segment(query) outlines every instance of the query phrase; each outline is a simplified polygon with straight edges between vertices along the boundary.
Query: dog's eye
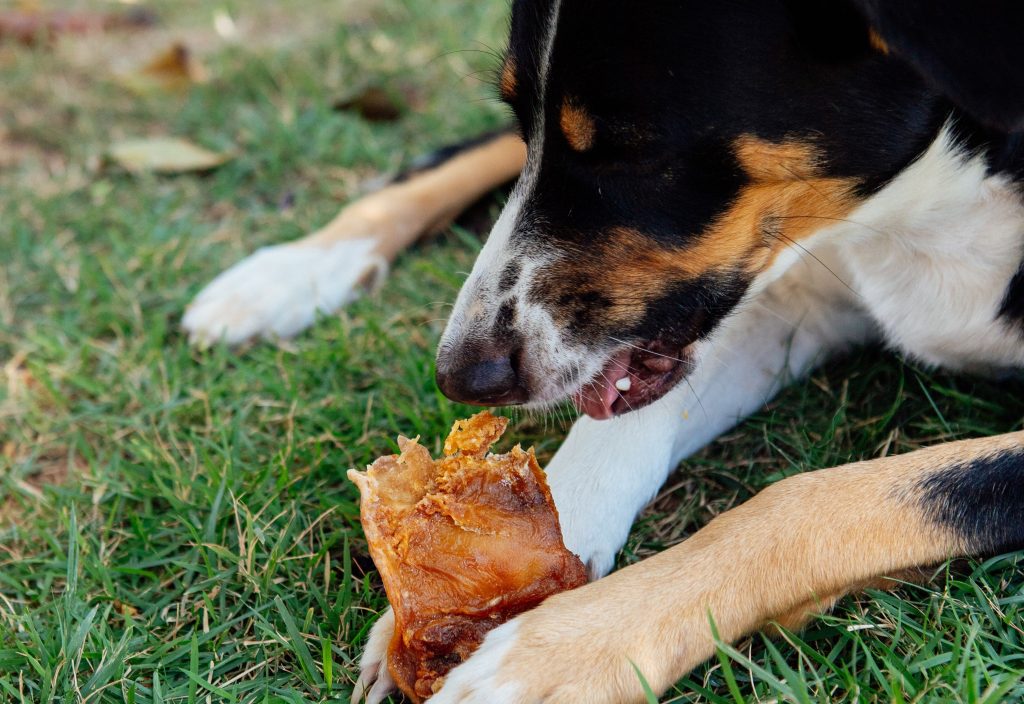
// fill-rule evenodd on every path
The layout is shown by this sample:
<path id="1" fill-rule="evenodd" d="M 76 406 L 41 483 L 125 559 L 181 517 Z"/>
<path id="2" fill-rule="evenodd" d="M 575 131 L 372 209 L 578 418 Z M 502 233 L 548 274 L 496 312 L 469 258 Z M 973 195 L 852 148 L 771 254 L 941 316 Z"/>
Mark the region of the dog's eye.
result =
<path id="1" fill-rule="evenodd" d="M 612 118 L 596 115 L 595 120 L 597 127 L 596 134 L 593 140 L 593 154 L 602 160 L 619 161 L 632 161 L 655 158 L 664 153 L 667 142 L 661 129 L 631 117 L 621 118 Z"/>
<path id="2" fill-rule="evenodd" d="M 601 171 L 619 171 L 652 172 L 658 171 L 671 161 L 671 151 L 665 142 L 651 138 L 638 138 L 634 135 L 626 135 L 611 133 L 605 133 L 598 136 L 593 147 L 588 153 L 581 155 L 591 167 Z"/>

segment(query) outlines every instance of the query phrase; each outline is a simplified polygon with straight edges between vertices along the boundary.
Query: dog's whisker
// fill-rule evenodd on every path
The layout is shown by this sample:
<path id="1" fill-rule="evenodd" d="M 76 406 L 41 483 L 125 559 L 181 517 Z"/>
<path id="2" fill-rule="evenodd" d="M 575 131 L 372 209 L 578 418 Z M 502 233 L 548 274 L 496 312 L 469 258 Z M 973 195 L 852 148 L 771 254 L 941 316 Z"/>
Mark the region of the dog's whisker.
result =
<path id="1" fill-rule="evenodd" d="M 609 339 L 637 350 L 674 361 L 682 363 L 685 363 L 685 360 L 665 354 L 659 353 L 639 345 L 634 344 L 613 336 L 609 336 Z"/>
<path id="2" fill-rule="evenodd" d="M 798 255 L 806 254 L 812 258 L 823 267 L 831 274 L 845 287 L 858 297 L 862 296 L 817 256 L 805 247 L 791 238 L 776 232 L 765 230 L 764 233 L 781 241 L 788 247 L 798 252 Z M 778 220 L 793 217 L 820 217 L 818 216 L 779 216 Z M 840 219 L 830 218 L 819 218 L 826 219 L 836 220 L 844 222 L 853 222 Z"/>

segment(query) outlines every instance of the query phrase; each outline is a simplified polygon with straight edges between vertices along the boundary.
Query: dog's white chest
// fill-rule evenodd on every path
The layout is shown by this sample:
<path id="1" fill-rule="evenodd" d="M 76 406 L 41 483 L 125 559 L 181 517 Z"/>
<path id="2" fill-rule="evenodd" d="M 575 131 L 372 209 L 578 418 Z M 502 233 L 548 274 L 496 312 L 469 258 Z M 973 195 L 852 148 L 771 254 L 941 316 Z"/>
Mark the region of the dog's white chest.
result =
<path id="1" fill-rule="evenodd" d="M 988 176 L 982 158 L 968 158 L 956 150 L 945 130 L 925 154 L 850 216 L 851 224 L 831 240 L 840 249 L 840 259 L 848 266 L 849 283 L 882 330 L 888 343 L 927 363 L 955 368 L 984 369 L 1024 366 L 1024 329 L 998 315 L 1010 282 L 1024 257 L 1024 204 L 1015 186 L 1002 176 Z"/>

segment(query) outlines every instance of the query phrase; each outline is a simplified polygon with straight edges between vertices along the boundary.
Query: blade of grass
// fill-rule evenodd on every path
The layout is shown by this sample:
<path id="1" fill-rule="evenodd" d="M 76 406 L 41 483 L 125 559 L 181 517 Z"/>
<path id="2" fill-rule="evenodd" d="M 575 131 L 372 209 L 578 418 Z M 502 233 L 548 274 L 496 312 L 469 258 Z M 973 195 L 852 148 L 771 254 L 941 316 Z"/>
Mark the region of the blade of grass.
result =
<path id="1" fill-rule="evenodd" d="M 275 605 L 285 625 L 293 651 L 301 667 L 309 680 L 319 686 L 324 684 L 317 671 L 311 654 L 291 614 L 288 610 L 280 596 L 274 598 Z"/>

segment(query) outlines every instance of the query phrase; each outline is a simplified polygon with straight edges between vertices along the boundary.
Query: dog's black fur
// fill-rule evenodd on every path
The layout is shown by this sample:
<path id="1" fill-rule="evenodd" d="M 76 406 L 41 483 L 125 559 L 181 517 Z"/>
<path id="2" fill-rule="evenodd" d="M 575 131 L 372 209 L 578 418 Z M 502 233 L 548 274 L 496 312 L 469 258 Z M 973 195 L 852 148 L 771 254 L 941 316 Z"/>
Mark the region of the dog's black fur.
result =
<path id="1" fill-rule="evenodd" d="M 998 22 L 970 26 L 968 3 L 813 2 L 809 0 L 775 0 L 714 3 L 563 0 L 546 83 L 544 151 L 531 200 L 523 206 L 522 220 L 543 225 L 519 227 L 526 246 L 577 252 L 577 265 L 536 276 L 529 295 L 562 315 L 572 339 L 599 339 L 608 333 L 609 293 L 594 285 L 607 261 L 589 256 L 610 228 L 625 227 L 643 233 L 655 247 L 681 248 L 700 237 L 749 182 L 731 151 L 737 138 L 752 135 L 770 142 L 804 142 L 820 153 L 822 177 L 849 179 L 860 198 L 876 192 L 920 154 L 950 118 L 959 138 L 985 154 L 992 171 L 1024 179 L 1024 153 L 1020 136 L 1000 131 L 1024 117 L 1021 60 L 1005 51 L 982 49 L 979 44 L 990 29 L 996 42 L 1024 29 L 1024 7 L 1003 2 Z M 743 295 L 751 276 L 735 261 L 699 277 L 677 280 L 646 306 L 645 316 L 617 335 L 670 341 L 678 349 L 710 332 Z M 517 89 L 508 99 L 526 141 L 537 130 L 541 49 L 551 2 L 517 0 L 513 6 L 508 60 L 516 67 Z M 580 154 L 558 132 L 560 99 L 565 95 L 585 106 L 597 125 L 593 147 Z M 1009 281 L 1004 316 L 1020 317 L 1022 283 Z M 873 46 L 871 31 L 880 32 L 893 51 Z M 974 29 L 962 36 L 954 32 L 961 20 Z M 510 271 L 499 286 L 506 289 L 516 279 Z M 680 316 L 680 308 L 702 314 Z"/>

